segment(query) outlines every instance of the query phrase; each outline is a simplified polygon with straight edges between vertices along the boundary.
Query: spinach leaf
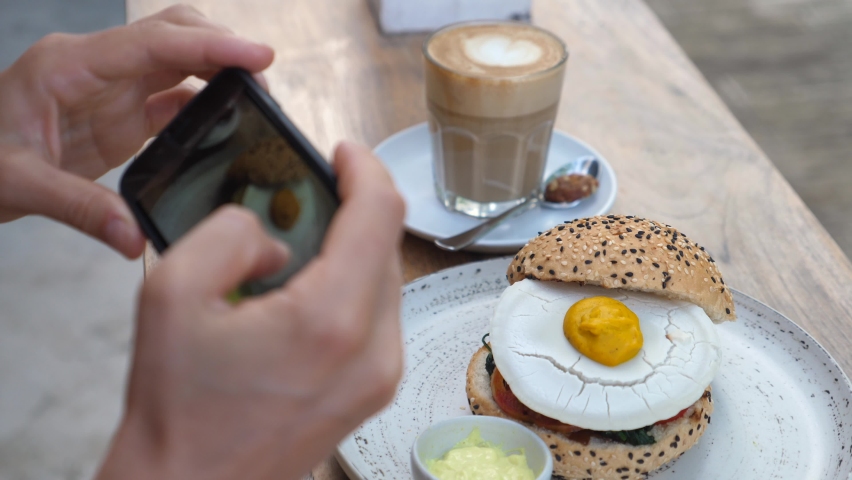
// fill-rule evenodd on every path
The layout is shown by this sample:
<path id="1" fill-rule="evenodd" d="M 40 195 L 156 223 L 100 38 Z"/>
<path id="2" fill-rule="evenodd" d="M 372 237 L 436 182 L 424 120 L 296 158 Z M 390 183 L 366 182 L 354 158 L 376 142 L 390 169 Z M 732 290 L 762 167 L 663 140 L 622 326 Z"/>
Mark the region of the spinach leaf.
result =
<path id="1" fill-rule="evenodd" d="M 495 364 L 494 362 L 492 353 L 489 353 L 486 358 L 485 365 L 486 370 L 490 378 L 495 370 Z"/>
<path id="2" fill-rule="evenodd" d="M 632 445 L 650 445 L 656 443 L 656 439 L 651 435 L 650 431 L 652 427 L 648 426 L 633 430 L 625 431 L 608 431 L 600 432 L 602 435 L 613 440 Z"/>

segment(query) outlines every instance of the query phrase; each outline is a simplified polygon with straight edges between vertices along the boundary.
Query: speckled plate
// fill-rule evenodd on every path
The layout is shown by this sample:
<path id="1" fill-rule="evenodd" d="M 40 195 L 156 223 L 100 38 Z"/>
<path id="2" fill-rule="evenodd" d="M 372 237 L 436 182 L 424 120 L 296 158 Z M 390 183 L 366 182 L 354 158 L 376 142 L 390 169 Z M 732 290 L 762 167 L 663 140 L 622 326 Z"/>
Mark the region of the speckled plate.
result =
<path id="1" fill-rule="evenodd" d="M 801 328 L 768 306 L 734 290 L 738 321 L 717 326 L 723 346 L 723 363 L 713 385 L 715 409 L 712 425 L 696 447 L 649 478 L 657 479 L 781 479 L 846 480 L 852 477 L 852 386 L 829 354 Z M 410 479 L 409 452 L 417 434 L 437 420 L 469 414 L 465 391 L 465 372 L 471 355 L 480 345 L 480 338 L 488 331 L 491 312 L 506 285 L 505 271 L 509 258 L 468 264 L 430 275 L 405 286 L 402 324 L 406 350 L 405 374 L 394 403 L 357 429 L 338 446 L 337 458 L 351 479 Z"/>

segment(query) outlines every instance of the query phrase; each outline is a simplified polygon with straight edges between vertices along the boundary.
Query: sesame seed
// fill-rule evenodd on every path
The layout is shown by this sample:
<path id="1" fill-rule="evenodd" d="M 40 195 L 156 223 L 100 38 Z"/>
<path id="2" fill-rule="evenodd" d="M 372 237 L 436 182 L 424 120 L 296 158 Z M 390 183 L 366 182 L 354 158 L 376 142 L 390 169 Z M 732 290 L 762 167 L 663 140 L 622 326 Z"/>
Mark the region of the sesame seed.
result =
<path id="1" fill-rule="evenodd" d="M 578 267 L 576 266 L 574 266 L 573 271 L 575 274 L 578 270 Z"/>
<path id="2" fill-rule="evenodd" d="M 624 274 L 628 277 L 632 277 L 633 275 L 633 273 L 632 272 L 628 272 Z"/>
<path id="3" fill-rule="evenodd" d="M 592 263 L 592 260 L 585 260 L 585 262 L 583 263 L 587 264 L 587 265 Z"/>
<path id="4" fill-rule="evenodd" d="M 540 271 L 543 270 L 543 266 L 539 265 L 538 267 L 537 265 L 537 269 Z"/>
<path id="5" fill-rule="evenodd" d="M 637 258 L 636 260 L 638 264 L 641 264 L 642 263 L 642 259 L 641 258 Z"/>
<path id="6" fill-rule="evenodd" d="M 622 284 L 627 284 L 627 283 L 626 279 L 622 278 L 621 281 Z"/>

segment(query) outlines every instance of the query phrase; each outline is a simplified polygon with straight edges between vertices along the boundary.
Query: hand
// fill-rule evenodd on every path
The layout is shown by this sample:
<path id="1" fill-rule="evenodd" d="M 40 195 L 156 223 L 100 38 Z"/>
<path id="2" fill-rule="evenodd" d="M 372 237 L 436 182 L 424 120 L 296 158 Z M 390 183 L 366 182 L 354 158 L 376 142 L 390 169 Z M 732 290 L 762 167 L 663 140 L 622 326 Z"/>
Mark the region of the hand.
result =
<path id="1" fill-rule="evenodd" d="M 28 214 L 41 214 L 69 224 L 103 241 L 129 257 L 137 257 L 144 248 L 144 239 L 128 208 L 116 193 L 91 181 L 124 162 L 164 126 L 193 95 L 194 90 L 179 83 L 191 74 L 205 79 L 225 66 L 238 66 L 257 73 L 271 63 L 274 54 L 270 48 L 237 37 L 223 27 L 210 22 L 194 9 L 178 6 L 126 26 L 86 35 L 50 35 L 35 44 L 15 63 L 0 75 L 0 179 L 0 222 L 12 220 Z"/>
<path id="2" fill-rule="evenodd" d="M 170 248 L 145 283 L 140 298 L 134 356 L 125 415 L 99 478 L 218 479 L 285 479 L 304 474 L 328 454 L 343 437 L 392 398 L 402 370 L 402 352 L 399 316 L 402 279 L 399 247 L 404 206 L 383 166 L 364 148 L 343 144 L 336 150 L 335 161 L 342 204 L 332 222 L 320 254 L 281 289 L 231 305 L 222 298 L 245 280 L 274 272 L 286 264 L 286 249 L 265 234 L 256 217 L 237 207 L 225 207 Z"/>

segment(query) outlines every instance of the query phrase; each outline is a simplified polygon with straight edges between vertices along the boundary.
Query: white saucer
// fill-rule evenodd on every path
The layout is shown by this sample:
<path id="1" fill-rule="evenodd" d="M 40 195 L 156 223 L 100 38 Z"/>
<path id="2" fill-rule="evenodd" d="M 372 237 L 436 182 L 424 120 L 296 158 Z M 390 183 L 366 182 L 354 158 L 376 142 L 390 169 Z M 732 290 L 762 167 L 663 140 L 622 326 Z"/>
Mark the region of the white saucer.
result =
<path id="1" fill-rule="evenodd" d="M 387 167 L 405 200 L 407 208 L 405 227 L 410 233 L 430 241 L 454 235 L 475 226 L 484 220 L 449 211 L 438 201 L 434 187 L 432 167 L 431 142 L 427 122 L 410 127 L 391 136 L 378 145 L 374 151 Z M 500 225 L 465 250 L 486 253 L 514 253 L 535 235 L 565 221 L 607 213 L 612 206 L 616 197 L 617 183 L 614 171 L 605 158 L 585 143 L 562 132 L 554 131 L 552 137 L 545 169 L 545 177 L 563 165 L 581 156 L 593 155 L 600 161 L 599 188 L 595 194 L 572 209 L 560 210 L 537 207 Z"/>

